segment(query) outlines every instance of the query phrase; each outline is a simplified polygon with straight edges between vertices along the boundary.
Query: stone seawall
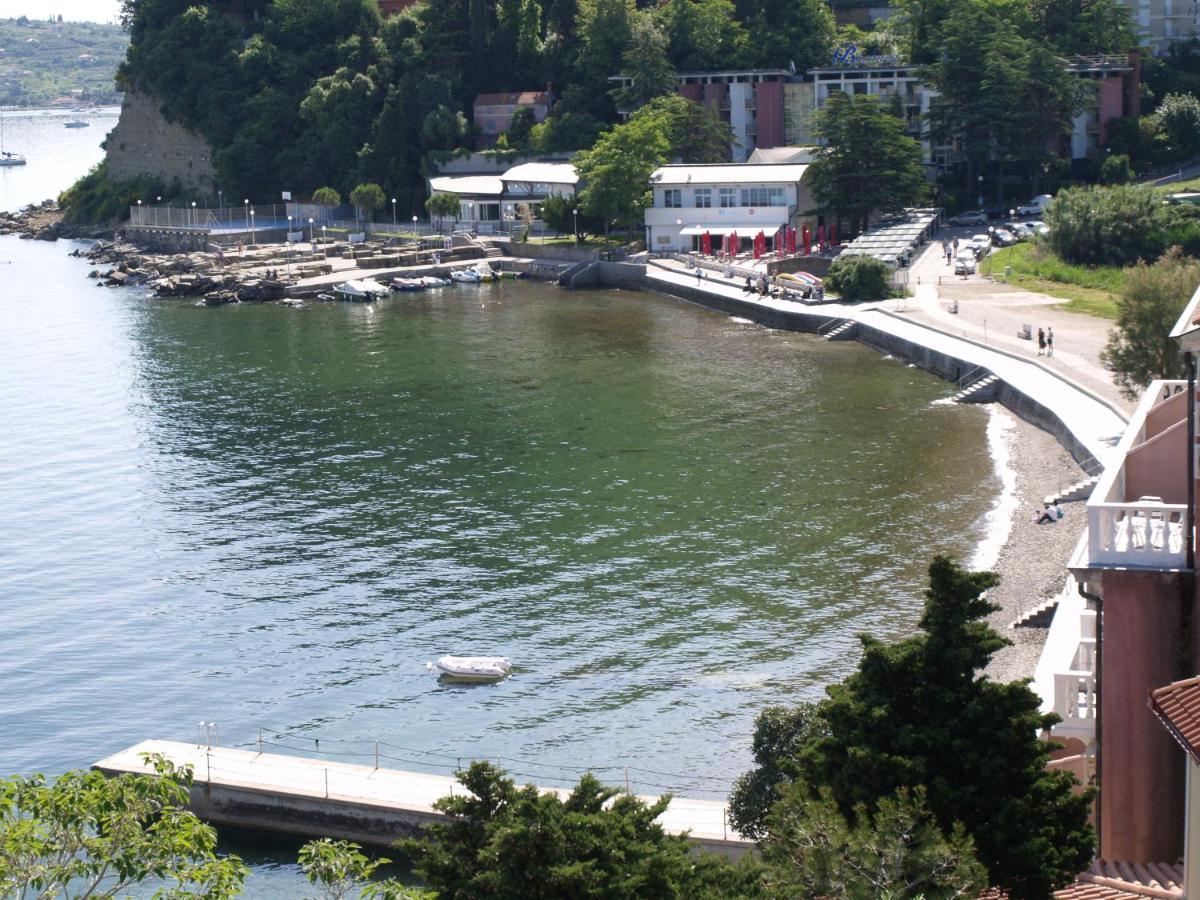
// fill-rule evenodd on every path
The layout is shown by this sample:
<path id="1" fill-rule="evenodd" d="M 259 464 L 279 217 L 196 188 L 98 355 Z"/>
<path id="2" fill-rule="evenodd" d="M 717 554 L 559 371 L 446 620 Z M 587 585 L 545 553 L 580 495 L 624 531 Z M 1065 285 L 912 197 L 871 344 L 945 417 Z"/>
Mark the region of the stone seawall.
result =
<path id="1" fill-rule="evenodd" d="M 215 174 L 211 148 L 205 140 L 181 125 L 167 121 L 161 113 L 157 97 L 129 90 L 125 95 L 118 124 L 108 136 L 105 143 L 107 168 L 111 179 L 122 180 L 150 176 L 169 184 L 177 180 L 183 188 L 202 196 L 214 195 Z"/>

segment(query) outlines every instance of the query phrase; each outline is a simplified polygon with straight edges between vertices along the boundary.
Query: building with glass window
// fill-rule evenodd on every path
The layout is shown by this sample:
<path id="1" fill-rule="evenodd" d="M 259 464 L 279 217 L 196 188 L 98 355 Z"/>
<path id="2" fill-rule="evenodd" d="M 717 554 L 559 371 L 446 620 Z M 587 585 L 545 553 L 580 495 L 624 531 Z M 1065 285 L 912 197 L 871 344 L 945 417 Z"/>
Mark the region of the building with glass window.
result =
<path id="1" fill-rule="evenodd" d="M 807 214 L 815 205 L 804 179 L 808 164 L 717 164 L 713 165 L 670 165 L 659 168 L 651 176 L 653 203 L 644 213 L 647 246 L 652 252 L 681 251 L 694 249 L 705 232 L 714 240 L 734 234 L 746 244 L 762 231 L 769 243 L 780 230 L 788 225 L 800 228 L 807 222 L 815 229 L 816 220 Z"/>

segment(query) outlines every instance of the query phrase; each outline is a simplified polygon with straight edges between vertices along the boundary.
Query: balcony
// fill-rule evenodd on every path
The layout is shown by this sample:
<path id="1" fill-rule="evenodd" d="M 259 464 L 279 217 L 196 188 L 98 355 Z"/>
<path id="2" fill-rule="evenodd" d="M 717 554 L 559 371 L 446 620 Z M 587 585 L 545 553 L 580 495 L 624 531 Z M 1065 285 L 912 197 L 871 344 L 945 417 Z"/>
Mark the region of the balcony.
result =
<path id="1" fill-rule="evenodd" d="M 1051 736 L 1058 740 L 1074 739 L 1080 741 L 1084 750 L 1095 741 L 1098 703 L 1096 688 L 1096 613 L 1088 608 L 1078 592 L 1076 580 L 1071 576 L 1066 581 L 1035 672 L 1033 687 L 1042 699 L 1041 711 L 1057 713 L 1061 721 L 1051 729 Z M 1083 553 L 1085 539 L 1081 539 L 1077 554 Z"/>
<path id="2" fill-rule="evenodd" d="M 1095 569 L 1122 568 L 1173 571 L 1185 568 L 1187 556 L 1187 466 L 1187 408 L 1186 381 L 1156 381 L 1147 389 L 1117 449 L 1114 462 L 1107 467 L 1087 503 L 1088 523 L 1087 561 L 1078 568 Z"/>

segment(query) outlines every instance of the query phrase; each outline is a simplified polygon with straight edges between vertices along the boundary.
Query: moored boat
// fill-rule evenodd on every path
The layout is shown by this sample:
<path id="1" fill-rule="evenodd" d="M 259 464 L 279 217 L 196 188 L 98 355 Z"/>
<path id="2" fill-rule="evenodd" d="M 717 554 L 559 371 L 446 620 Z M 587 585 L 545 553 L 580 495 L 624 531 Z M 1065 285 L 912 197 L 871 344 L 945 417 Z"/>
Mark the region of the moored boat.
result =
<path id="1" fill-rule="evenodd" d="M 354 302 L 370 302 L 388 294 L 388 289 L 371 279 L 358 279 L 345 282 L 336 286 L 334 290 L 339 299 L 348 300 Z"/>
<path id="2" fill-rule="evenodd" d="M 507 677 L 511 669 L 511 662 L 506 657 L 460 657 L 447 655 L 437 659 L 435 666 L 443 679 L 471 683 L 492 683 Z"/>
<path id="3" fill-rule="evenodd" d="M 483 279 L 479 272 L 473 269 L 457 269 L 451 271 L 450 276 L 452 281 L 458 283 L 480 283 Z"/>
<path id="4" fill-rule="evenodd" d="M 426 286 L 423 280 L 419 278 L 394 278 L 390 283 L 392 290 L 399 292 L 424 290 Z"/>
<path id="5" fill-rule="evenodd" d="M 448 279 L 442 278 L 435 276 L 427 276 L 422 276 L 421 280 L 426 288 L 449 286 L 452 282 Z"/>

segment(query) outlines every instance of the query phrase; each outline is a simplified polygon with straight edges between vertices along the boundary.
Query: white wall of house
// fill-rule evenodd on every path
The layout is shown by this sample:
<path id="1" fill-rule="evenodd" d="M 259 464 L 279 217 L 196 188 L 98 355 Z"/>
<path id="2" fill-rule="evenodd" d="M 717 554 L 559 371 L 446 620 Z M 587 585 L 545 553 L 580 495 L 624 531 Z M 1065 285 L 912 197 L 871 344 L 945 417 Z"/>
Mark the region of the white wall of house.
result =
<path id="1" fill-rule="evenodd" d="M 737 183 L 697 181 L 689 184 L 654 186 L 653 191 L 653 206 L 644 210 L 648 249 L 657 252 L 674 252 L 690 250 L 693 246 L 693 234 L 683 234 L 688 229 L 736 229 L 755 233 L 760 229 L 769 237 L 783 225 L 796 225 L 804 212 L 813 205 L 807 186 L 797 182 L 755 182 Z"/>

